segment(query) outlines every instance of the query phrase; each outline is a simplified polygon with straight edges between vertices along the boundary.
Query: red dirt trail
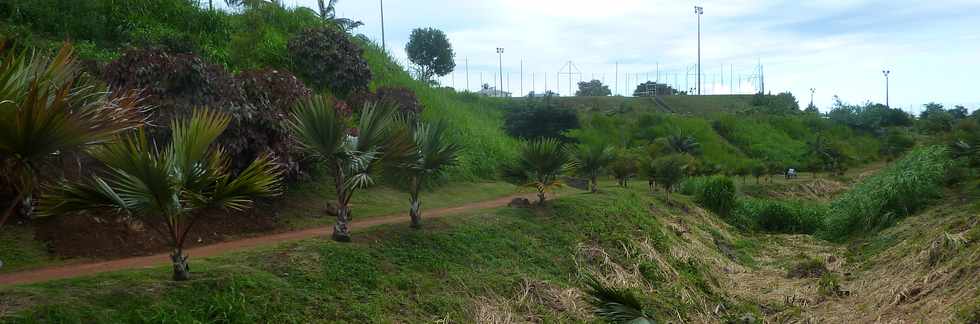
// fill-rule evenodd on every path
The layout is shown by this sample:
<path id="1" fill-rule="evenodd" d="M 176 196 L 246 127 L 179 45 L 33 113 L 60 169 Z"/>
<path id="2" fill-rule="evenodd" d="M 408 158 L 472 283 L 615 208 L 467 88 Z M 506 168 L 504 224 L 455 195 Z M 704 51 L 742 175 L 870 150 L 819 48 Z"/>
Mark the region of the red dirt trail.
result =
<path id="1" fill-rule="evenodd" d="M 9 285 L 26 284 L 61 279 L 78 277 L 127 269 L 146 268 L 169 264 L 170 260 L 169 252 L 153 255 L 112 260 L 35 269 L 6 274 L 0 274 L 0 285 Z M 219 243 L 187 249 L 185 253 L 194 258 L 201 258 L 268 245 L 317 237 L 329 237 L 332 227 L 320 227 L 293 231 Z M 434 219 L 470 211 L 506 206 L 512 199 L 520 197 L 531 199 L 529 194 L 502 197 L 492 200 L 439 209 L 425 211 L 423 215 L 425 219 Z M 354 220 L 351 224 L 352 231 L 380 225 L 408 222 L 408 217 L 403 213 L 395 214 L 358 220 Z"/>

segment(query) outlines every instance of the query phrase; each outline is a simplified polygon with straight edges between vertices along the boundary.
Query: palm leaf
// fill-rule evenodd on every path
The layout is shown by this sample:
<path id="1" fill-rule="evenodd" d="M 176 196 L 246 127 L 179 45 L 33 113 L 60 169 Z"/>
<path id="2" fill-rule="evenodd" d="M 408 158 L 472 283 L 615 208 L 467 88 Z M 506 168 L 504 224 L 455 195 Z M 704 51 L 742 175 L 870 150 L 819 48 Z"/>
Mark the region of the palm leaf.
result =
<path id="1" fill-rule="evenodd" d="M 586 275 L 585 280 L 588 287 L 586 291 L 587 297 L 587 301 L 595 307 L 594 314 L 610 323 L 632 323 L 637 324 L 654 323 L 650 316 L 646 314 L 641 303 L 635 294 L 626 289 L 619 289 L 607 286 L 591 275 Z"/>
<path id="2" fill-rule="evenodd" d="M 348 141 L 347 128 L 342 118 L 336 114 L 328 98 L 321 96 L 315 96 L 298 104 L 294 110 L 292 119 L 290 123 L 290 127 L 302 145 L 316 155 L 325 159 L 333 159 L 340 158 L 344 153 L 344 144 Z"/>

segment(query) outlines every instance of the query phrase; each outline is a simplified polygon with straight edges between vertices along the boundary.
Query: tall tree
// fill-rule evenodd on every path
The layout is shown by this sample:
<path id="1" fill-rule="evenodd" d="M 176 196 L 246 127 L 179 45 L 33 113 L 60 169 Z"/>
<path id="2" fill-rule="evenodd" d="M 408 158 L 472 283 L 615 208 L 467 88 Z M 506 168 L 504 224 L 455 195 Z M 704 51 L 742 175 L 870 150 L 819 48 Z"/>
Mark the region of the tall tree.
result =
<path id="1" fill-rule="evenodd" d="M 351 240 L 349 227 L 351 218 L 351 211 L 349 204 L 356 190 L 368 187 L 374 183 L 374 175 L 385 158 L 392 160 L 407 157 L 413 146 L 406 127 L 397 127 L 395 117 L 396 107 L 385 104 L 366 103 L 357 124 L 357 137 L 351 135 L 350 120 L 336 111 L 328 98 L 321 96 L 316 96 L 297 105 L 292 116 L 291 128 L 301 144 L 314 154 L 327 168 L 333 179 L 337 202 L 337 217 L 332 236 L 335 241 L 347 242 Z"/>
<path id="2" fill-rule="evenodd" d="M 449 168 L 459 163 L 458 157 L 463 147 L 448 137 L 449 124 L 443 120 L 430 124 L 420 122 L 413 128 L 414 148 L 403 163 L 395 164 L 396 172 L 401 173 L 403 179 L 407 179 L 410 196 L 410 212 L 411 226 L 416 229 L 421 228 L 421 209 L 420 192 L 422 188 L 432 183 L 434 179 L 443 174 Z"/>
<path id="3" fill-rule="evenodd" d="M 568 166 L 570 159 L 568 152 L 559 140 L 551 138 L 543 138 L 534 140 L 526 141 L 521 145 L 517 161 L 504 165 L 503 172 L 504 178 L 516 184 L 537 189 L 539 204 L 543 204 L 545 200 L 545 194 L 561 186 L 560 176 Z"/>
<path id="4" fill-rule="evenodd" d="M 578 90 L 575 95 L 578 96 L 607 96 L 611 95 L 611 91 L 607 85 L 603 85 L 600 80 L 593 80 L 586 82 L 578 82 Z"/>
<path id="5" fill-rule="evenodd" d="M 590 191 L 595 194 L 598 190 L 598 186 L 597 182 L 599 174 L 614 160 L 614 153 L 613 148 L 603 143 L 590 143 L 588 144 L 578 144 L 571 152 L 572 166 L 576 173 L 580 176 L 586 177 L 590 183 Z"/>
<path id="6" fill-rule="evenodd" d="M 15 213 L 17 206 L 22 204 L 29 211 L 36 190 L 47 177 L 42 170 L 60 156 L 68 156 L 86 151 L 91 147 L 109 142 L 115 134 L 131 129 L 141 124 L 139 97 L 133 93 L 121 94 L 109 94 L 108 89 L 82 73 L 70 45 L 64 45 L 53 58 L 14 52 L 0 44 L 0 183 L 12 189 L 14 198 L 0 217 L 0 227 Z"/>
<path id="7" fill-rule="evenodd" d="M 230 160 L 221 148 L 211 145 L 229 124 L 231 118 L 226 115 L 197 110 L 189 121 L 173 120 L 171 142 L 163 149 L 142 130 L 125 136 L 95 152 L 94 156 L 108 167 L 105 176 L 93 176 L 88 182 L 63 182 L 43 198 L 40 205 L 41 215 L 54 215 L 76 211 L 98 209 L 112 209 L 124 212 L 127 216 L 141 218 L 151 228 L 168 237 L 172 249 L 173 279 L 178 281 L 189 280 L 190 274 L 183 248 L 188 234 L 199 216 L 198 211 L 208 208 L 242 210 L 248 207 L 254 198 L 274 196 L 280 193 L 281 169 L 269 155 L 261 156 L 235 177 L 230 171 Z"/>
<path id="8" fill-rule="evenodd" d="M 455 55 L 452 46 L 444 32 L 440 30 L 432 28 L 416 28 L 411 33 L 409 42 L 406 46 L 406 50 L 409 60 L 416 65 L 416 74 L 419 80 L 427 82 L 431 82 L 434 76 L 443 76 L 453 71 L 456 66 L 454 60 Z"/>

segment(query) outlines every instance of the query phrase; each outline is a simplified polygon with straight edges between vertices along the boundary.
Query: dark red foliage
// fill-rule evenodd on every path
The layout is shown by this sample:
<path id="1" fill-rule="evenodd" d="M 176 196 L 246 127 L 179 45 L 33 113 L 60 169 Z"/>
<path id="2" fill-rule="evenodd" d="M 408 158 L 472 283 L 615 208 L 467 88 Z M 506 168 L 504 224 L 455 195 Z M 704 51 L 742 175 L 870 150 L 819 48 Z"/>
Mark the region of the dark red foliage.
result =
<path id="1" fill-rule="evenodd" d="M 286 123 L 293 108 L 297 103 L 310 97 L 312 93 L 299 79 L 289 72 L 269 69 L 242 72 L 238 77 L 241 82 L 246 99 L 254 109 L 254 114 L 241 122 L 243 127 L 228 130 L 231 135 L 249 139 L 246 151 L 256 155 L 267 150 L 277 153 L 280 161 L 286 168 L 288 175 L 300 175 L 305 168 L 301 164 L 303 152 L 289 134 L 289 130 Z"/>
<path id="2" fill-rule="evenodd" d="M 233 120 L 228 129 L 219 137 L 218 142 L 231 156 L 234 169 L 242 170 L 256 157 L 267 152 L 274 154 L 285 166 L 290 176 L 301 175 L 297 152 L 292 152 L 287 129 L 284 124 L 295 101 L 310 95 L 310 91 L 297 78 L 285 71 L 263 70 L 246 72 L 237 78 L 219 65 L 210 64 L 193 54 L 175 54 L 156 49 L 130 50 L 105 67 L 103 77 L 114 91 L 141 89 L 146 96 L 145 103 L 153 107 L 150 118 L 150 133 L 160 141 L 170 135 L 168 126 L 174 118 L 185 118 L 196 109 L 204 107 L 229 114 Z"/>
<path id="3" fill-rule="evenodd" d="M 415 94 L 411 89 L 404 87 L 379 87 L 375 93 L 367 92 L 360 92 L 352 95 L 349 101 L 358 111 L 363 108 L 366 103 L 381 103 L 394 104 L 398 106 L 401 112 L 411 115 L 416 115 L 422 113 L 423 106 Z"/>
<path id="4" fill-rule="evenodd" d="M 372 78 L 372 74 L 367 62 L 362 57 L 363 49 L 350 40 L 344 32 L 334 28 L 321 27 L 308 29 L 288 41 L 288 52 L 295 67 L 293 71 L 298 71 L 299 75 L 318 89 L 328 89 L 338 95 L 343 97 L 356 92 L 366 90 Z"/>
<path id="5" fill-rule="evenodd" d="M 377 101 L 381 102 L 385 102 L 398 105 L 400 111 L 409 114 L 421 114 L 423 107 L 421 103 L 415 94 L 411 89 L 404 87 L 381 87 L 376 90 Z"/>

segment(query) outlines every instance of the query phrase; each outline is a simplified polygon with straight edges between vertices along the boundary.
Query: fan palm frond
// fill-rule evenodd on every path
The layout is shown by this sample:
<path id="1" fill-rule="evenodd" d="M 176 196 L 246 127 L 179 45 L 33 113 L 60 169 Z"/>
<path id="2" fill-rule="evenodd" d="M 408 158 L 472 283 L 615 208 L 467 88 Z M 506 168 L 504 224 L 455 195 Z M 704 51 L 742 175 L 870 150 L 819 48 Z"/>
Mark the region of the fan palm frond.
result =
<path id="1" fill-rule="evenodd" d="M 588 287 L 586 291 L 587 297 L 587 301 L 595 307 L 594 313 L 599 317 L 610 323 L 652 324 L 654 322 L 650 316 L 643 310 L 643 306 L 636 295 L 627 289 L 620 289 L 609 287 L 605 285 L 593 276 L 588 275 L 584 278 Z"/>

